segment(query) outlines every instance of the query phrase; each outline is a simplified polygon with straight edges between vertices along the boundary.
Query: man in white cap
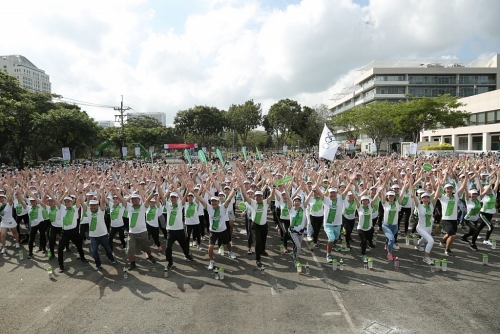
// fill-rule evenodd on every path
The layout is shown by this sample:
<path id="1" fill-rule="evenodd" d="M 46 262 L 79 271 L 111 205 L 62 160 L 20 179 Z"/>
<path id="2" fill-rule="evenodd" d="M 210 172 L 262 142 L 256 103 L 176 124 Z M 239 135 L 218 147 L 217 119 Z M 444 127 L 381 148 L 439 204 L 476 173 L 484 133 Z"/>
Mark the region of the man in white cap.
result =
<path id="1" fill-rule="evenodd" d="M 216 243 L 218 242 L 226 245 L 228 252 L 228 256 L 233 259 L 237 258 L 232 252 L 232 248 L 229 239 L 229 232 L 224 221 L 224 218 L 227 214 L 227 209 L 231 202 L 231 200 L 235 195 L 236 192 L 234 188 L 221 206 L 218 197 L 214 196 L 210 198 L 210 206 L 198 193 L 194 193 L 197 200 L 206 208 L 209 215 L 209 222 L 210 238 L 208 251 L 210 260 L 208 270 L 213 270 L 215 266 L 214 255 L 214 248 Z"/>
<path id="2" fill-rule="evenodd" d="M 106 255 L 111 263 L 112 264 L 117 264 L 111 250 L 108 233 L 104 219 L 105 211 L 105 197 L 103 189 L 101 187 L 98 200 L 94 199 L 88 202 L 89 206 L 85 203 L 82 203 L 82 210 L 87 213 L 89 220 L 89 235 L 91 243 L 91 249 L 92 255 L 95 261 L 95 265 L 94 270 L 99 270 L 102 268 L 98 249 L 100 244 L 104 248 Z"/>

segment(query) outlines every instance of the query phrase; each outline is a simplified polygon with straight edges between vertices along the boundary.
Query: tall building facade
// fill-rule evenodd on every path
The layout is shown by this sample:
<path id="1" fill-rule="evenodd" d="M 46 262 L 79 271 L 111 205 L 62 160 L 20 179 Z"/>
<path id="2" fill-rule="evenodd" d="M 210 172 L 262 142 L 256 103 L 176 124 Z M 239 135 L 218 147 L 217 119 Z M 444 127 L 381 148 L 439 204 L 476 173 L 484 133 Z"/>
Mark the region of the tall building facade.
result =
<path id="1" fill-rule="evenodd" d="M 51 93 L 51 85 L 49 75 L 45 74 L 45 71 L 38 68 L 30 61 L 22 55 L 9 55 L 5 56 L 0 56 L 0 69 L 17 78 L 21 86 L 28 89 L 33 92 L 40 92 Z"/>
<path id="2" fill-rule="evenodd" d="M 500 88 L 499 80 L 500 76 L 500 53 L 489 59 L 478 59 L 471 61 L 461 61 L 456 59 L 444 60 L 431 60 L 427 59 L 382 61 L 376 60 L 357 70 L 361 73 L 352 86 L 346 87 L 339 93 L 335 94 L 329 107 L 333 116 L 337 115 L 358 105 L 364 105 L 379 101 L 398 102 L 407 100 L 406 95 L 422 97 L 435 97 L 444 94 L 465 98 L 495 91 Z M 399 142 L 403 139 L 394 138 L 383 148 L 389 151 L 397 150 Z M 362 136 L 360 143 L 362 150 L 371 139 Z M 337 135 L 339 140 L 345 140 L 341 133 Z M 464 109 L 468 110 L 469 106 Z M 424 136 L 429 139 L 428 135 Z"/>
<path id="3" fill-rule="evenodd" d="M 166 113 L 162 112 L 138 112 L 134 113 L 127 113 L 127 119 L 131 119 L 136 118 L 140 116 L 148 116 L 153 118 L 159 121 L 162 125 L 162 126 L 166 126 Z"/>

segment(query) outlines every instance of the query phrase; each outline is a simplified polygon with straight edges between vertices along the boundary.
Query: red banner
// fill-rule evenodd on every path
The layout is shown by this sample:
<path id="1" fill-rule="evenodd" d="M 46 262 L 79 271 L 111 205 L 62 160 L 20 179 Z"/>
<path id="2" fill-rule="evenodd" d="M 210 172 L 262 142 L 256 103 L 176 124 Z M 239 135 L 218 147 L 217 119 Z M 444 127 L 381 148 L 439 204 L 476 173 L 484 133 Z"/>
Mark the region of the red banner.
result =
<path id="1" fill-rule="evenodd" d="M 197 144 L 193 143 L 179 143 L 177 144 L 164 144 L 164 149 L 182 149 L 197 148 Z"/>

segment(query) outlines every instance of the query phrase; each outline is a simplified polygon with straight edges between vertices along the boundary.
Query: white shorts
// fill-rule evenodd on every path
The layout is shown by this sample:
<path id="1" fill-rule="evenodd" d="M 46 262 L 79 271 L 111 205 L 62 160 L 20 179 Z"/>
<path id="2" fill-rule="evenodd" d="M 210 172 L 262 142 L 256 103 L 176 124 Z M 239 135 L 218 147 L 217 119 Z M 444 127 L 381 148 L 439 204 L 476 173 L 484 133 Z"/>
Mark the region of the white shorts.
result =
<path id="1" fill-rule="evenodd" d="M 15 220 L 9 221 L 11 222 L 5 222 L 3 219 L 0 225 L 1 228 L 16 228 L 17 226 L 17 224 Z"/>
<path id="2" fill-rule="evenodd" d="M 229 221 L 233 221 L 233 223 L 235 219 L 235 215 L 234 212 L 230 211 L 232 212 L 228 212 L 228 219 Z"/>

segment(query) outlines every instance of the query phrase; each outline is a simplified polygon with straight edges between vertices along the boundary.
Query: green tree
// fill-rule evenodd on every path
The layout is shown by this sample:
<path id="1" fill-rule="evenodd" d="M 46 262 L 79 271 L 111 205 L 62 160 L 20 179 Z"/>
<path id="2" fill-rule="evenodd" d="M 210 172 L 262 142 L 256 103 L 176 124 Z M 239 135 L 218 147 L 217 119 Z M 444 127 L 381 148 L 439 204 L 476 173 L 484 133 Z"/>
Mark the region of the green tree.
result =
<path id="1" fill-rule="evenodd" d="M 276 135 L 278 147 L 286 144 L 286 140 L 289 133 L 295 127 L 300 123 L 302 110 L 301 106 L 295 101 L 288 99 L 283 99 L 272 105 L 268 113 L 267 119 L 274 130 Z"/>
<path id="2" fill-rule="evenodd" d="M 397 112 L 395 113 L 394 120 L 398 131 L 407 139 L 418 143 L 420 132 L 424 130 L 435 130 L 439 125 L 448 128 L 453 128 L 466 126 L 470 119 L 470 112 L 458 109 L 466 105 L 458 101 L 458 97 L 451 96 L 447 94 L 436 97 L 418 97 L 408 96 L 409 100 L 408 103 L 401 103 L 397 104 Z"/>
<path id="3" fill-rule="evenodd" d="M 230 129 L 235 131 L 239 136 L 243 145 L 243 146 L 247 146 L 247 138 L 250 131 L 256 128 L 262 124 L 262 113 L 261 104 L 259 103 L 255 104 L 253 100 L 247 100 L 244 104 L 238 105 L 231 105 L 228 110 L 226 114 L 227 124 Z"/>
<path id="4" fill-rule="evenodd" d="M 361 127 L 359 121 L 356 117 L 356 112 L 355 108 L 352 108 L 334 116 L 329 123 L 332 129 L 330 130 L 341 132 L 345 136 L 347 140 L 354 141 L 354 146 L 361 135 Z"/>
<path id="5" fill-rule="evenodd" d="M 354 113 L 362 132 L 367 135 L 367 137 L 371 138 L 376 145 L 378 151 L 382 142 L 397 135 L 397 132 L 394 121 L 395 109 L 394 104 L 385 101 L 383 102 L 378 102 L 367 105 L 363 105 L 357 106 L 352 109 Z"/>

